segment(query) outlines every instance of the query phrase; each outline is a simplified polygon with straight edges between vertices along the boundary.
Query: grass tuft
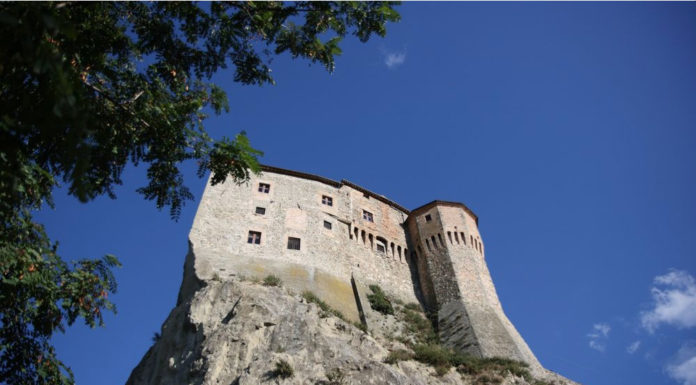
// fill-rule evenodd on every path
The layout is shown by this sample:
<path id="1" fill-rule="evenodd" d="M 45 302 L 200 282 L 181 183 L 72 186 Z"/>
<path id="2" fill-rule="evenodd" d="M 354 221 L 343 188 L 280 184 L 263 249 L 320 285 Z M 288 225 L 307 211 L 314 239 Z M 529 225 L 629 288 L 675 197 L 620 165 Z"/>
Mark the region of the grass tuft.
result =
<path id="1" fill-rule="evenodd" d="M 281 359 L 280 361 L 276 362 L 276 366 L 274 372 L 273 370 L 273 375 L 276 377 L 284 378 L 283 379 L 291 377 L 294 375 L 294 371 L 291 365 L 286 361 Z"/>
<path id="2" fill-rule="evenodd" d="M 281 286 L 282 282 L 280 278 L 274 275 L 268 275 L 263 279 L 262 283 L 264 286 L 268 286 L 275 287 Z"/>
<path id="3" fill-rule="evenodd" d="M 309 291 L 302 292 L 302 297 L 309 303 L 313 303 L 317 305 L 321 310 L 320 317 L 325 318 L 329 316 L 334 316 L 344 321 L 347 321 L 343 314 L 339 311 L 333 308 L 317 296 L 313 292 Z"/>
<path id="4" fill-rule="evenodd" d="M 372 309 L 386 315 L 394 314 L 394 310 L 389 299 L 388 299 L 386 295 L 378 285 L 370 285 L 369 287 L 373 294 L 368 294 L 367 297 L 370 303 Z"/>
<path id="5" fill-rule="evenodd" d="M 390 351 L 384 362 L 388 364 L 394 364 L 400 361 L 403 361 L 413 359 L 413 355 L 414 354 L 409 351 L 402 349 L 397 349 L 399 350 Z"/>

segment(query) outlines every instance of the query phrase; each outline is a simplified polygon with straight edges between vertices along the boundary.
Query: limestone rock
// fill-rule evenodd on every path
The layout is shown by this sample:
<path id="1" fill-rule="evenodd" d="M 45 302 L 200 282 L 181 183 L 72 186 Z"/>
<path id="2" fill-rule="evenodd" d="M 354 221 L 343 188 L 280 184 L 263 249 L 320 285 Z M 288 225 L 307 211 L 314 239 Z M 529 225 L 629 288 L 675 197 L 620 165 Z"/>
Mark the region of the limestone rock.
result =
<path id="1" fill-rule="evenodd" d="M 360 384 L 495 384 L 463 375 L 453 369 L 443 376 L 437 376 L 433 368 L 413 360 L 403 361 L 393 364 L 383 363 L 390 350 L 406 347 L 402 344 L 384 337 L 400 327 L 399 321 L 392 316 L 378 316 L 370 311 L 370 320 L 373 330 L 366 334 L 352 324 L 323 312 L 314 304 L 306 302 L 301 296 L 281 287 L 267 287 L 235 277 L 227 280 L 215 279 L 193 285 L 191 276 L 184 278 L 183 290 L 199 287 L 188 296 L 180 296 L 180 302 L 173 310 L 163 325 L 161 336 L 149 350 L 128 379 L 127 385 L 154 384 Z M 285 379 L 275 375 L 276 363 L 282 360 L 288 362 L 294 371 L 293 376 Z M 499 384 L 532 385 L 520 377 L 506 375 Z M 559 376 L 547 375 L 558 384 L 574 384 Z"/>

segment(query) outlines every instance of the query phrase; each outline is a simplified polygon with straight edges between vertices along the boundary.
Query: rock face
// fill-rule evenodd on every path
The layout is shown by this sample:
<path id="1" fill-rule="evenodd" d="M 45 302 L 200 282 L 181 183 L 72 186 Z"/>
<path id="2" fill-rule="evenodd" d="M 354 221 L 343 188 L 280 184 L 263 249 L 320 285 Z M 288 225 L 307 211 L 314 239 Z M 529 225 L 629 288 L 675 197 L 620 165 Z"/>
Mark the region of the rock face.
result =
<path id="1" fill-rule="evenodd" d="M 393 364 L 383 363 L 391 350 L 407 349 L 397 336 L 403 335 L 404 325 L 394 316 L 385 316 L 369 309 L 365 310 L 370 328 L 369 334 L 350 323 L 331 315 L 285 287 L 268 287 L 240 276 L 214 279 L 203 281 L 198 278 L 193 267 L 194 256 L 192 251 L 187 258 L 182 286 L 178 303 L 162 326 L 161 337 L 149 350 L 128 379 L 127 385 L 154 384 L 386 384 L 523 384 L 575 384 L 551 372 L 535 370 L 534 376 L 546 382 L 537 382 L 510 374 L 483 373 L 474 376 L 462 374 L 453 369 L 443 375 L 437 375 L 432 367 L 413 360 L 406 360 Z M 294 372 L 292 376 L 284 379 L 275 373 L 276 363 L 285 360 Z"/>

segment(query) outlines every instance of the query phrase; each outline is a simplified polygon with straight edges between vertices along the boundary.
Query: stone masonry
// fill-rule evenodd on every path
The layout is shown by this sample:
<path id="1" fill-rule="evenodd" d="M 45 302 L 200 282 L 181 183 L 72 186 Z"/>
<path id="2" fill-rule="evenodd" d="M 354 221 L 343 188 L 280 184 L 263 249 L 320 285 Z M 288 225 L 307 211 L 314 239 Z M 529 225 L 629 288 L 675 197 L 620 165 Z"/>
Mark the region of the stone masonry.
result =
<path id="1" fill-rule="evenodd" d="M 363 305 L 369 284 L 377 284 L 393 297 L 406 302 L 418 302 L 438 315 L 438 329 L 443 343 L 461 352 L 484 357 L 498 356 L 524 361 L 536 368 L 541 366 L 503 311 L 485 261 L 484 245 L 479 234 L 477 216 L 462 203 L 435 201 L 410 211 L 384 197 L 344 180 L 338 182 L 317 176 L 264 165 L 263 172 L 244 184 L 226 183 L 207 187 L 201 200 L 190 235 L 191 255 L 195 255 L 191 263 L 197 279 L 208 280 L 236 275 L 261 276 L 274 273 L 283 280 L 284 285 L 297 290 L 310 290 L 353 320 L 359 320 L 354 288 L 350 285 L 353 276 Z"/>

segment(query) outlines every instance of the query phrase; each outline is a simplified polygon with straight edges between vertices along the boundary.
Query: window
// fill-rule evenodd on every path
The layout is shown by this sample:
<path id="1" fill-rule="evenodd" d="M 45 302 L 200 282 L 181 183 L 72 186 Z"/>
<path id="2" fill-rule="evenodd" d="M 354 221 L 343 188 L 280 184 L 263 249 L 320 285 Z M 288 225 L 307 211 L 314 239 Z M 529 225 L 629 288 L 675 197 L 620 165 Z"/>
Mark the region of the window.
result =
<path id="1" fill-rule="evenodd" d="M 370 222 L 374 222 L 373 218 L 373 214 L 365 210 L 363 210 L 363 219 Z"/>
<path id="2" fill-rule="evenodd" d="M 331 230 L 332 228 L 332 223 L 328 221 L 324 221 L 324 228 Z"/>
<path id="3" fill-rule="evenodd" d="M 265 215 L 265 213 L 266 209 L 263 207 L 256 207 L 255 212 L 257 214 L 261 215 Z"/>
<path id="4" fill-rule="evenodd" d="M 333 205 L 333 201 L 332 197 L 327 196 L 323 195 L 322 198 L 322 204 L 326 205 L 331 206 Z"/>
<path id="5" fill-rule="evenodd" d="M 287 248 L 293 250 L 300 250 L 300 245 L 301 241 L 300 238 L 288 237 L 288 241 Z"/>
<path id="6" fill-rule="evenodd" d="M 428 215 L 425 215 L 425 219 L 427 223 L 428 222 L 432 221 L 432 218 L 430 214 L 426 214 Z"/>
<path id="7" fill-rule="evenodd" d="M 251 231 L 249 231 L 248 238 L 248 243 L 253 244 L 260 244 L 261 238 L 261 232 Z"/>
<path id="8" fill-rule="evenodd" d="M 376 245 L 376 247 L 377 251 L 381 253 L 385 253 L 385 247 L 382 243 L 378 242 Z"/>
<path id="9" fill-rule="evenodd" d="M 259 183 L 259 186 L 258 191 L 264 193 L 269 193 L 270 189 L 270 184 L 263 183 Z"/>

